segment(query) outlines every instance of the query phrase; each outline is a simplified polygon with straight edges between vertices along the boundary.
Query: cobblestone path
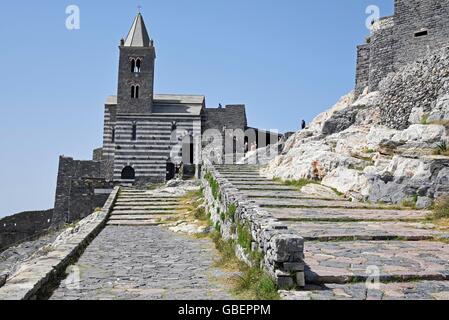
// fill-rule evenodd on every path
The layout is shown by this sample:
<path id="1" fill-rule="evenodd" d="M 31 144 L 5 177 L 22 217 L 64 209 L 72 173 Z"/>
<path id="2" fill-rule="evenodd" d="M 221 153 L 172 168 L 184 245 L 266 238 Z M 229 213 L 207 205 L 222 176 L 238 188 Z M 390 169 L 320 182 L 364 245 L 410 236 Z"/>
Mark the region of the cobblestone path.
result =
<path id="1" fill-rule="evenodd" d="M 449 244 L 445 240 L 449 239 L 448 233 L 437 230 L 436 226 L 426 221 L 427 211 L 401 210 L 362 203 L 348 201 L 329 189 L 319 185 L 308 185 L 300 190 L 265 178 L 259 174 L 260 168 L 252 165 L 230 166 L 217 166 L 220 173 L 252 201 L 265 209 L 287 225 L 290 230 L 305 239 L 306 289 L 301 291 L 282 291 L 281 296 L 285 299 L 299 300 L 316 299 L 449 299 L 449 268 Z M 367 286 L 365 281 L 378 279 L 382 282 L 376 286 Z"/>
<path id="2" fill-rule="evenodd" d="M 198 239 L 173 233 L 158 225 L 165 219 L 172 218 L 182 211 L 177 199 L 147 197 L 142 191 L 126 190 L 120 194 L 108 225 L 91 243 L 75 265 L 68 268 L 68 276 L 53 293 L 51 300 L 86 300 L 113 299 L 128 300 L 132 299 L 147 300 L 167 299 L 171 300 L 188 299 L 214 300 L 233 299 L 224 283 L 229 275 L 213 267 L 217 255 L 213 243 L 207 239 Z"/>

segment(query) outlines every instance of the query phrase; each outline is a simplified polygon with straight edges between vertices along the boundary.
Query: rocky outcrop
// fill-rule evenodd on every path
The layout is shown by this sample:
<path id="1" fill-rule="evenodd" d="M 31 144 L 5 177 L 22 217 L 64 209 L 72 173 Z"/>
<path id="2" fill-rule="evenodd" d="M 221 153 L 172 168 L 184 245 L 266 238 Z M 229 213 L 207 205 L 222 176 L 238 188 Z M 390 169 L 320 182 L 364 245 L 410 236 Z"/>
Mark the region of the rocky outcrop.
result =
<path id="1" fill-rule="evenodd" d="M 334 107 L 316 117 L 306 130 L 300 131 L 289 138 L 281 155 L 269 162 L 263 172 L 268 178 L 296 179 L 311 179 L 320 180 L 323 185 L 333 188 L 356 200 L 398 204 L 406 200 L 413 201 L 418 208 L 429 207 L 435 199 L 449 193 L 449 157 L 435 155 L 436 148 L 444 142 L 449 142 L 448 126 L 449 116 L 449 49 L 444 49 L 432 54 L 404 68 L 397 73 L 389 75 L 382 83 L 379 91 L 363 94 L 355 101 L 352 93 L 342 97 Z"/>

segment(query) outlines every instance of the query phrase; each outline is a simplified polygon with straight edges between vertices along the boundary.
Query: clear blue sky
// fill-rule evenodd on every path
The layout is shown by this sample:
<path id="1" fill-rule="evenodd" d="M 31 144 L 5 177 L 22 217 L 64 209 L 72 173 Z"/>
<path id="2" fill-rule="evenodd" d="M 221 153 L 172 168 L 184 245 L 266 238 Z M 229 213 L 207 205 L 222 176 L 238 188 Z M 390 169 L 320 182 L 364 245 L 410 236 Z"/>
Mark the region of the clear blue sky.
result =
<path id="1" fill-rule="evenodd" d="M 132 0 L 108 1 L 104 0 L 40 1 L 0 1 L 0 108 L 1 114 L 0 137 L 0 217 L 25 210 L 44 209 L 53 207 L 54 193 L 59 155 L 64 154 L 79 159 L 90 159 L 92 149 L 102 145 L 103 103 L 106 97 L 116 92 L 118 49 L 119 39 L 126 36 L 140 3 L 148 28 L 157 48 L 156 89 L 157 93 L 180 93 L 205 94 L 209 108 L 222 104 L 242 103 L 247 104 L 249 123 L 253 126 L 284 131 L 297 130 L 301 119 L 309 120 L 332 105 L 341 96 L 353 89 L 357 43 L 362 43 L 368 32 L 365 26 L 367 6 L 373 4 L 380 6 L 382 16 L 393 14 L 393 0 L 315 0 L 311 1 L 291 0 Z M 65 28 L 66 7 L 73 4 L 78 5 L 81 11 L 81 30 L 70 31 Z"/>

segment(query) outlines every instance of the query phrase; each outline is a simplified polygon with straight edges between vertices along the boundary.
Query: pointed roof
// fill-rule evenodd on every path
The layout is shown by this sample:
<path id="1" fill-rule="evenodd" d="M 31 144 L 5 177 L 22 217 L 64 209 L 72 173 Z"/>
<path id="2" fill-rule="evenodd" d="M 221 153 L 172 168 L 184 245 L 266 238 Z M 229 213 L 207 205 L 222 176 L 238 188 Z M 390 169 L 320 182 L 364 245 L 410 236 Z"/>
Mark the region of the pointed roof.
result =
<path id="1" fill-rule="evenodd" d="M 151 47 L 151 41 L 148 33 L 142 16 L 140 12 L 139 12 L 136 17 L 134 21 L 130 31 L 125 41 L 124 46 L 127 47 Z"/>

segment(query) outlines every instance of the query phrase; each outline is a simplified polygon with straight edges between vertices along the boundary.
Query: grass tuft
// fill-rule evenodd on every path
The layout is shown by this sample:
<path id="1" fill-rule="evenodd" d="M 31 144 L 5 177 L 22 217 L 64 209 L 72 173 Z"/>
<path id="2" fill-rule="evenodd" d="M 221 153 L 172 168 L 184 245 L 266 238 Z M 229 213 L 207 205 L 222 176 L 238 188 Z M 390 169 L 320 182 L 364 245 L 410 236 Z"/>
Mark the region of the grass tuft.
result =
<path id="1" fill-rule="evenodd" d="M 435 203 L 433 211 L 433 218 L 438 219 L 445 219 L 449 218 L 449 196 L 445 196 L 437 200 Z"/>
<path id="2" fill-rule="evenodd" d="M 208 182 L 210 185 L 212 192 L 212 194 L 215 200 L 221 200 L 221 196 L 219 184 L 218 183 L 210 172 L 207 172 L 204 177 Z"/>
<path id="3" fill-rule="evenodd" d="M 289 186 L 295 187 L 296 189 L 300 191 L 304 186 L 311 184 L 321 184 L 317 181 L 312 180 L 308 179 L 290 180 L 283 180 L 279 178 L 275 178 L 274 181 L 281 183 L 284 185 Z"/>
<path id="4" fill-rule="evenodd" d="M 437 144 L 435 149 L 433 153 L 434 155 L 438 155 L 449 156 L 449 147 L 447 141 L 443 140 Z"/>

